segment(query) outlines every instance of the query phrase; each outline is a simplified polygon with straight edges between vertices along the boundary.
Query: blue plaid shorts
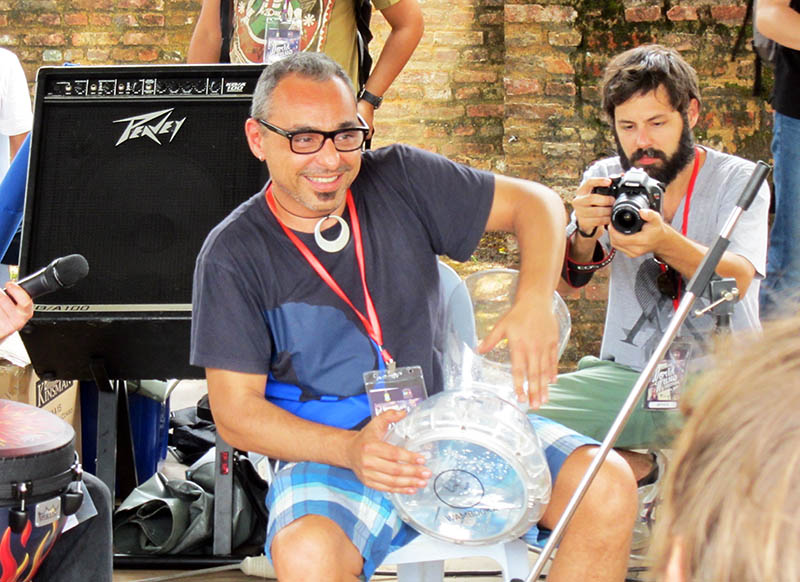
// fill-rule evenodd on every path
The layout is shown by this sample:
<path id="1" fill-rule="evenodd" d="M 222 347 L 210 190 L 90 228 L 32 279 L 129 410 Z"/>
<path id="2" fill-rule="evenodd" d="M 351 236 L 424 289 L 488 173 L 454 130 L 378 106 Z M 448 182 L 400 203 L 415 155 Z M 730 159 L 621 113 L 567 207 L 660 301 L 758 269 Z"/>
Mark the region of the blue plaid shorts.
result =
<path id="1" fill-rule="evenodd" d="M 350 470 L 316 463 L 302 462 L 287 465 L 276 474 L 267 496 L 269 519 L 265 552 L 270 559 L 270 547 L 275 534 L 291 522 L 306 515 L 321 515 L 330 518 L 340 526 L 364 557 L 363 576 L 367 581 L 389 553 L 413 540 L 419 534 L 400 519 L 393 505 L 383 493 L 364 486 Z M 595 440 L 577 433 L 557 423 L 534 414 L 528 414 L 529 418 L 542 444 L 553 481 L 569 454 L 581 446 L 599 443 Z M 530 544 L 542 544 L 549 533 L 534 526 L 522 538 Z"/>

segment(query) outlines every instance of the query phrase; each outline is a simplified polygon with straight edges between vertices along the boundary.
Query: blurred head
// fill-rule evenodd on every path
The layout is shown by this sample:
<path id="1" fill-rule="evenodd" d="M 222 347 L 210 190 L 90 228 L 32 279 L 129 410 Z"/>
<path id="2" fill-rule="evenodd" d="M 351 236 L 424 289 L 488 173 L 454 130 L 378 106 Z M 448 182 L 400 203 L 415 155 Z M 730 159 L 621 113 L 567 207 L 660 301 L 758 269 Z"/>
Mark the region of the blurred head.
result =
<path id="1" fill-rule="evenodd" d="M 657 579 L 672 582 L 680 580 L 724 582 L 762 580 L 775 582 L 800 580 L 800 510 L 800 357 L 800 317 L 796 316 L 767 326 L 762 338 L 733 339 L 716 351 L 714 370 L 704 375 L 682 400 L 688 419 L 674 445 L 674 457 L 666 478 L 663 502 L 658 514 L 652 547 Z"/>
<path id="2" fill-rule="evenodd" d="M 694 139 L 692 130 L 699 116 L 700 99 L 696 73 L 674 50 L 657 45 L 646 45 L 629 50 L 614 58 L 607 67 L 603 83 L 602 106 L 612 125 L 622 167 L 626 170 L 633 166 L 641 167 L 652 177 L 668 185 L 694 157 Z"/>
<path id="3" fill-rule="evenodd" d="M 265 68 L 256 87 L 251 108 L 251 117 L 246 121 L 245 129 L 251 151 L 260 159 L 266 161 L 272 182 L 273 193 L 283 207 L 295 215 L 309 218 L 325 216 L 343 208 L 346 192 L 359 172 L 361 160 L 361 150 L 338 151 L 331 136 L 323 140 L 321 149 L 312 153 L 298 153 L 294 151 L 287 133 L 296 134 L 299 145 L 310 132 L 330 132 L 364 126 L 357 116 L 356 98 L 350 79 L 341 67 L 328 57 L 319 53 L 304 52 L 293 55 Z M 267 123 L 271 128 L 265 126 L 259 120 Z"/>

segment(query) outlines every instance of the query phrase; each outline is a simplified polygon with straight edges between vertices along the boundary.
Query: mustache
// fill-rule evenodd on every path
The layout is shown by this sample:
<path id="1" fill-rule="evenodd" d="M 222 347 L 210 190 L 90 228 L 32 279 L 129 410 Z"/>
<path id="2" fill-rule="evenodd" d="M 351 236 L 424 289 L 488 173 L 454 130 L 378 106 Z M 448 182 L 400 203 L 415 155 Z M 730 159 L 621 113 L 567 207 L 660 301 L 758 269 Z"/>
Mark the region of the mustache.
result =
<path id="1" fill-rule="evenodd" d="M 640 160 L 641 158 L 646 157 L 660 160 L 663 162 L 667 162 L 668 158 L 663 151 L 652 148 L 648 148 L 646 149 L 638 149 L 631 155 L 630 160 L 631 164 L 633 164 Z"/>

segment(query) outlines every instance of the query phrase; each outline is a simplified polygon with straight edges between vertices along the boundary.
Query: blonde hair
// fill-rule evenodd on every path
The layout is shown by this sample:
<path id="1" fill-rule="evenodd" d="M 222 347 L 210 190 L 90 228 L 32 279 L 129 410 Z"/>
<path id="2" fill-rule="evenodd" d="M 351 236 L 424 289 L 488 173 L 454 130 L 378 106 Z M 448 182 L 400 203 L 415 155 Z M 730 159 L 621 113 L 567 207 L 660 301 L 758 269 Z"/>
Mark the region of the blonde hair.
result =
<path id="1" fill-rule="evenodd" d="M 674 455 L 666 479 L 663 503 L 658 513 L 652 548 L 656 577 L 662 580 L 674 543 L 682 545 L 684 561 L 682 565 L 686 580 L 722 582 L 744 581 L 800 581 L 800 316 L 770 324 L 759 338 L 735 339 L 716 350 L 715 367 L 692 388 L 684 399 L 688 419 L 674 445 Z"/>

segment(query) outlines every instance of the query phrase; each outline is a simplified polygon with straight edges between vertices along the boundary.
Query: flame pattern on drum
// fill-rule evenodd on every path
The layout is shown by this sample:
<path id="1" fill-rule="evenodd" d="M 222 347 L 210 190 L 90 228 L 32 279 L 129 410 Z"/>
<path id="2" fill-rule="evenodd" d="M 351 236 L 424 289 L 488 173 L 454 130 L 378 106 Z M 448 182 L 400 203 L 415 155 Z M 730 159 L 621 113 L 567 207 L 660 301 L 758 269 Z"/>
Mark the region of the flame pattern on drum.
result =
<path id="1" fill-rule="evenodd" d="M 29 518 L 21 534 L 13 534 L 10 527 L 5 527 L 0 544 L 0 582 L 26 582 L 30 581 L 49 552 L 63 523 L 57 521 L 46 528 L 34 528 Z"/>

